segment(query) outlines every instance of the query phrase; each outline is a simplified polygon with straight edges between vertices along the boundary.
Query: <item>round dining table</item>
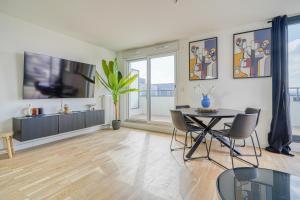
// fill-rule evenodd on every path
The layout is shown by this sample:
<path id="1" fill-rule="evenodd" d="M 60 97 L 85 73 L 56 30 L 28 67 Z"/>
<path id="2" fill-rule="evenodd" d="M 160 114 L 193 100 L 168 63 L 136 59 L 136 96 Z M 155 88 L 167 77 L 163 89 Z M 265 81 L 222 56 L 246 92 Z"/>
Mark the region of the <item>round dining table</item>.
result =
<path id="1" fill-rule="evenodd" d="M 223 108 L 212 110 L 208 110 L 196 108 L 183 108 L 181 109 L 177 109 L 181 111 L 183 115 L 191 120 L 199 126 L 204 128 L 203 133 L 198 136 L 195 140 L 195 142 L 190 149 L 186 155 L 187 160 L 188 159 L 193 159 L 192 156 L 198 147 L 202 142 L 206 135 L 210 133 L 210 132 L 222 119 L 227 118 L 233 118 L 238 114 L 244 112 L 232 109 L 223 109 Z M 223 137 L 215 137 L 215 138 L 227 147 L 230 148 L 230 145 L 229 140 Z M 209 123 L 205 124 L 202 120 L 199 120 L 202 118 L 208 118 L 210 119 Z M 236 154 L 241 155 L 241 154 L 238 149 L 233 149 L 233 150 Z M 210 158 L 208 156 L 208 159 L 214 161 Z M 219 163 L 215 161 L 215 162 L 220 165 Z"/>

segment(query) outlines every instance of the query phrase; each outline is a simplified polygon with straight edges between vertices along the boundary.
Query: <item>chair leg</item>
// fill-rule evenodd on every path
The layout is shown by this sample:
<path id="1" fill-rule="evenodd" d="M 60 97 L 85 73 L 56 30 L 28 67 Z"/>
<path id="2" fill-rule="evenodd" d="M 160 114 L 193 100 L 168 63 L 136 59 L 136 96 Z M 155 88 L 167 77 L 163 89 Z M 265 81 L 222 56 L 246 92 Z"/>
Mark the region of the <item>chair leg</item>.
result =
<path id="1" fill-rule="evenodd" d="M 220 146 L 222 147 L 226 146 L 220 142 Z M 223 129 L 226 129 L 226 126 L 224 124 Z"/>
<path id="2" fill-rule="evenodd" d="M 234 143 L 232 139 L 230 139 L 230 154 L 232 166 L 232 169 L 234 169 L 234 165 L 233 156 L 234 158 L 233 151 L 234 145 L 235 141 Z"/>
<path id="3" fill-rule="evenodd" d="M 207 156 L 208 160 L 209 160 L 221 167 L 225 169 L 229 169 L 227 167 L 222 164 L 218 162 L 212 158 L 210 156 L 211 147 L 214 136 L 215 135 L 211 135 L 211 138 L 208 151 L 207 152 Z"/>
<path id="4" fill-rule="evenodd" d="M 243 144 L 239 146 L 241 147 L 245 147 L 246 146 L 245 139 L 243 140 Z"/>
<path id="5" fill-rule="evenodd" d="M 259 165 L 258 157 L 257 154 L 254 142 L 252 135 L 250 135 L 254 151 L 254 155 L 256 158 L 256 164 L 254 164 L 246 160 L 241 158 L 243 156 L 250 156 L 248 155 L 235 155 L 237 154 L 233 153 L 233 150 L 232 153 L 233 157 L 237 158 L 235 159 L 239 159 L 239 160 L 244 162 L 250 165 L 252 165 L 252 166 L 257 168 Z M 234 147 L 234 142 L 233 144 L 233 149 Z"/>
<path id="6" fill-rule="evenodd" d="M 211 138 L 208 150 L 208 152 L 207 156 L 210 161 L 210 157 L 209 157 L 211 149 L 212 139 L 213 141 L 213 135 L 211 135 Z"/>
<path id="7" fill-rule="evenodd" d="M 173 130 L 173 132 L 170 144 L 170 149 L 171 151 L 180 150 L 184 148 L 184 147 L 173 148 L 173 142 L 174 140 L 179 143 L 183 145 L 184 146 L 187 144 L 176 139 L 177 131 L 175 127 Z M 189 146 L 188 148 L 190 148 Z"/>
<path id="8" fill-rule="evenodd" d="M 256 163 L 257 163 L 255 167 L 257 168 L 259 165 L 258 157 L 257 154 L 256 149 L 252 135 L 250 135 L 253 146 L 254 151 L 256 159 Z"/>
<path id="9" fill-rule="evenodd" d="M 173 151 L 175 149 L 172 149 L 173 139 L 174 139 L 175 131 L 176 129 L 174 127 L 171 140 L 170 145 L 170 150 Z"/>
<path id="10" fill-rule="evenodd" d="M 256 129 L 254 132 L 255 132 L 257 143 L 259 148 L 259 152 L 258 156 L 262 156 L 262 153 L 260 144 L 259 140 Z"/>
<path id="11" fill-rule="evenodd" d="M 259 150 L 259 154 L 255 155 L 256 154 L 243 154 L 240 156 L 260 156 L 258 157 L 262 156 L 262 152 L 259 140 L 257 133 L 257 132 L 255 129 L 254 131 L 257 143 Z M 245 140 L 243 141 L 245 142 Z M 243 144 L 245 145 L 245 143 Z"/>
<path id="12" fill-rule="evenodd" d="M 176 128 L 174 128 L 175 132 L 175 136 L 174 134 L 175 138 L 175 141 L 183 144 L 183 142 L 181 142 L 181 141 L 177 139 L 177 133 L 176 135 L 177 131 Z"/>
<path id="13" fill-rule="evenodd" d="M 185 139 L 185 144 L 183 148 L 183 160 L 186 161 L 188 160 L 185 158 L 185 152 L 187 144 L 187 140 L 188 132 L 186 132 Z"/>

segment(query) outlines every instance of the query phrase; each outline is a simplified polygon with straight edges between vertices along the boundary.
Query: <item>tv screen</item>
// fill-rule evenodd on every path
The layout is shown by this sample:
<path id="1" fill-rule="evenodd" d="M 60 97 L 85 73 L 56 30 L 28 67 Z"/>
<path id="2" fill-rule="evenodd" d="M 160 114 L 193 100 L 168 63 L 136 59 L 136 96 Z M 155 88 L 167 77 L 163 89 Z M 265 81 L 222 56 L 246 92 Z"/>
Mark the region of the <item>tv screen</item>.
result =
<path id="1" fill-rule="evenodd" d="M 37 99 L 60 98 L 90 98 L 94 97 L 94 87 L 95 65 L 87 64 L 54 57 L 28 52 L 24 52 L 24 70 L 23 93 L 23 99 Z"/>

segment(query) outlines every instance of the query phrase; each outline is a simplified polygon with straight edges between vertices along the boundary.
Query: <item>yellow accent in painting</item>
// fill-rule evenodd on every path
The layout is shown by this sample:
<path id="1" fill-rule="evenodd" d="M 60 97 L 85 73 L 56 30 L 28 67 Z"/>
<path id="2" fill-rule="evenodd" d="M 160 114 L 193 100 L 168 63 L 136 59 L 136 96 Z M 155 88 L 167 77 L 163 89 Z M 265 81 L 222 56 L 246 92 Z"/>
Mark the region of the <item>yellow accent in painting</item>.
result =
<path id="1" fill-rule="evenodd" d="M 239 78 L 249 77 L 248 76 L 247 74 L 240 71 L 239 72 L 235 72 L 234 75 L 234 77 Z"/>
<path id="2" fill-rule="evenodd" d="M 241 67 L 240 62 L 243 57 L 243 54 L 245 53 L 242 52 L 234 54 L 234 67 Z"/>
<path id="3" fill-rule="evenodd" d="M 190 67 L 189 65 L 190 69 L 190 72 L 193 72 L 194 71 L 194 67 L 196 63 L 196 59 L 195 58 L 191 58 L 190 61 Z"/>

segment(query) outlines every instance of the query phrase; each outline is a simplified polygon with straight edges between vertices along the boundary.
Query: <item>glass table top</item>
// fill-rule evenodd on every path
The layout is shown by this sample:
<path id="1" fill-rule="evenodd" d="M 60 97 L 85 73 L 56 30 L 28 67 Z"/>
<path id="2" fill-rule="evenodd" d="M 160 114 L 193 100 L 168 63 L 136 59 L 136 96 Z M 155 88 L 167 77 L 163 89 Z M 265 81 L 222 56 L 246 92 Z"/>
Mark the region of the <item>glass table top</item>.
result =
<path id="1" fill-rule="evenodd" d="M 276 200 L 293 200 L 300 199 L 300 177 L 281 172 L 268 169 L 256 168 L 248 168 L 239 168 L 231 169 L 227 170 L 220 174 L 217 180 L 217 187 L 219 195 L 222 200 Z"/>

